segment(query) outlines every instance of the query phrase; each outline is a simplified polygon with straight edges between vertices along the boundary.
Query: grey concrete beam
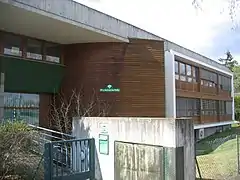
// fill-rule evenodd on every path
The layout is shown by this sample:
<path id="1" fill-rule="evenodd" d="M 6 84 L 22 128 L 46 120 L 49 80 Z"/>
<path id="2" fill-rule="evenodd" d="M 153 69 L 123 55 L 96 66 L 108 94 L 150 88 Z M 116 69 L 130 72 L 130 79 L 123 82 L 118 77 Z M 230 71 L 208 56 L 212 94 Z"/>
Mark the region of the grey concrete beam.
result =
<path id="1" fill-rule="evenodd" d="M 78 23 L 87 28 L 98 31 L 105 34 L 111 35 L 126 41 L 127 38 L 139 38 L 144 39 L 165 40 L 165 50 L 171 49 L 180 53 L 188 55 L 189 57 L 197 59 L 204 62 L 208 64 L 230 72 L 230 70 L 224 66 L 217 62 L 190 50 L 176 44 L 163 38 L 127 23 L 93 9 L 81 4 L 71 0 L 0 0 L 0 2 L 3 2 L 11 4 L 27 10 L 32 10 L 44 12 L 46 15 L 51 16 L 56 18 L 56 16 L 61 17 L 70 22 L 68 23 Z"/>

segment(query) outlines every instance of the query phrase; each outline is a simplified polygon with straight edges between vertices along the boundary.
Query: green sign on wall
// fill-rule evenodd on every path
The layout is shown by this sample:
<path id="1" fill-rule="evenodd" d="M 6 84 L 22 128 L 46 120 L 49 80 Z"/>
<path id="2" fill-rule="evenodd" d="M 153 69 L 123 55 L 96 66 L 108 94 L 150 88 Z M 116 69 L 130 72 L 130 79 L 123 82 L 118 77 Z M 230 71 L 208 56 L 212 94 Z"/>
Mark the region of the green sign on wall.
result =
<path id="1" fill-rule="evenodd" d="M 108 155 L 109 153 L 109 135 L 105 134 L 99 134 L 99 153 L 101 154 Z"/>
<path id="2" fill-rule="evenodd" d="M 119 88 L 115 88 L 110 84 L 108 84 L 106 88 L 104 88 L 100 89 L 100 92 L 120 92 L 120 89 Z"/>

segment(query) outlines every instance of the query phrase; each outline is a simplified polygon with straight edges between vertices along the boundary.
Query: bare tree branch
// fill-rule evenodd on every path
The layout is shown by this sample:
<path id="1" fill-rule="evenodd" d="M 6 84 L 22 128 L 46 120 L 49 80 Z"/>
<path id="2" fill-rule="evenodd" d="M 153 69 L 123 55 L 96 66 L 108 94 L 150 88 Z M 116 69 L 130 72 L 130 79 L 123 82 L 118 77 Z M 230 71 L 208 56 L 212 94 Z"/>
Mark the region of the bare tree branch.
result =
<path id="1" fill-rule="evenodd" d="M 79 90 L 73 89 L 71 94 L 68 99 L 63 93 L 59 93 L 58 95 L 54 96 L 51 106 L 51 109 L 49 114 L 51 119 L 52 124 L 58 131 L 66 133 L 70 133 L 72 128 L 71 125 L 72 117 L 80 117 L 101 116 L 105 116 L 109 113 L 110 106 L 108 103 L 104 102 L 101 101 L 97 95 L 96 91 L 93 89 L 92 93 L 88 101 L 84 101 L 84 97 L 83 88 Z"/>

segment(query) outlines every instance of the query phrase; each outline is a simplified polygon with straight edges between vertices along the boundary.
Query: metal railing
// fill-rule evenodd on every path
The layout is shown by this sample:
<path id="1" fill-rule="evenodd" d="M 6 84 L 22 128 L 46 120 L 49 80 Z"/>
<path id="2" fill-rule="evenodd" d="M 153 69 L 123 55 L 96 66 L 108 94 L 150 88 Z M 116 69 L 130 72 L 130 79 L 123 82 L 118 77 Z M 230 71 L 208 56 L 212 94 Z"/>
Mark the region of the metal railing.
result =
<path id="1" fill-rule="evenodd" d="M 67 147 L 60 143 L 56 143 L 58 142 L 61 141 L 71 140 L 75 139 L 75 137 L 69 134 L 64 133 L 41 127 L 29 124 L 29 128 L 30 127 L 39 133 L 36 133 L 35 139 L 32 141 L 38 145 L 33 147 L 37 147 L 37 149 L 33 149 L 33 151 L 39 153 L 43 154 L 44 152 L 45 144 L 48 143 L 57 142 L 55 143 L 54 144 L 54 150 L 57 151 L 58 156 L 60 153 L 61 159 L 57 160 L 59 161 L 54 161 L 54 163 L 60 164 L 64 166 L 66 166 L 66 163 L 70 163 L 70 161 L 68 155 L 68 151 L 69 151 L 68 147 Z"/>
<path id="2" fill-rule="evenodd" d="M 67 179 L 70 177 L 74 179 L 94 179 L 95 173 L 95 143 L 94 139 L 71 139 L 73 140 L 57 141 L 45 144 L 44 161 L 45 161 L 44 166 L 45 172 L 44 177 L 49 180 L 56 179 Z"/>

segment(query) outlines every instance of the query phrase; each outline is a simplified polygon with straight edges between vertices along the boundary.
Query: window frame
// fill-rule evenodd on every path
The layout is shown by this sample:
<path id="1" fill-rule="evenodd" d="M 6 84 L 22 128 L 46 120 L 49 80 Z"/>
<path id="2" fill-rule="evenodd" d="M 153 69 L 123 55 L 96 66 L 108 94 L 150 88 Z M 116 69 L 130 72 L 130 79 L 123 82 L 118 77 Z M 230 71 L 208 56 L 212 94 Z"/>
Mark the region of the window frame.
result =
<path id="1" fill-rule="evenodd" d="M 179 61 L 175 59 L 175 80 L 179 80 L 184 82 L 193 83 L 198 83 L 198 76 L 197 71 L 198 73 L 198 67 L 195 66 L 190 64 Z M 181 65 L 184 65 L 184 71 L 181 72 Z M 188 67 L 190 67 L 190 71 L 188 71 Z M 176 68 L 177 66 L 178 70 L 176 70 Z M 187 73 L 190 72 L 189 74 Z"/>

